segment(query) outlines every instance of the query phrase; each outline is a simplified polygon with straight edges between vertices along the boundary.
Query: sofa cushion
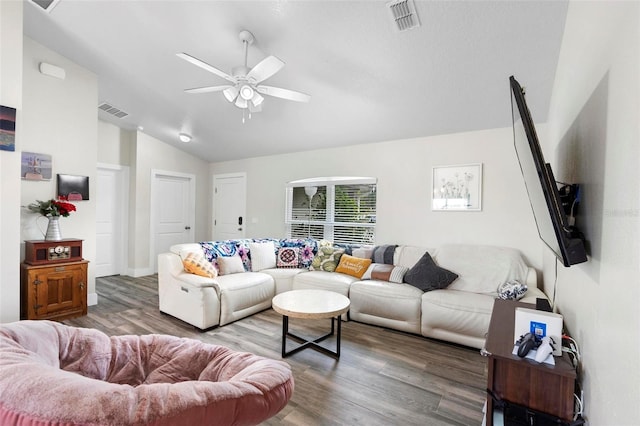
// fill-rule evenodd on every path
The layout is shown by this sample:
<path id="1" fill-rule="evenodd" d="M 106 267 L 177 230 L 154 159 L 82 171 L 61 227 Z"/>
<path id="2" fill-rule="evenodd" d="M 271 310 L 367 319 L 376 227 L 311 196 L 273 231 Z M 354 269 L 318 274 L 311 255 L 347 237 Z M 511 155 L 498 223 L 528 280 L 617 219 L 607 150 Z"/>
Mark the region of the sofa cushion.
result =
<path id="1" fill-rule="evenodd" d="M 251 259 L 251 263 L 252 271 L 257 272 L 265 269 L 274 268 L 276 265 L 275 244 L 270 240 L 269 242 L 259 242 L 249 243 L 248 246 Z"/>
<path id="2" fill-rule="evenodd" d="M 401 284 L 375 280 L 353 282 L 349 291 L 349 297 L 351 301 L 350 312 L 351 319 L 371 324 L 395 329 L 411 333 L 419 334 L 421 330 L 421 301 L 422 291 L 408 284 Z"/>
<path id="3" fill-rule="evenodd" d="M 425 252 L 429 252 L 433 258 L 434 250 L 423 247 L 405 245 L 401 245 L 396 248 L 394 259 L 394 265 L 403 266 L 410 268 L 412 267 L 421 259 Z"/>
<path id="4" fill-rule="evenodd" d="M 333 273 L 322 271 L 310 271 L 308 272 L 300 273 L 294 277 L 293 289 L 320 289 L 334 291 L 344 295 L 348 297 L 350 285 L 359 280 L 352 276 L 339 273 Z"/>
<path id="5" fill-rule="evenodd" d="M 425 252 L 421 259 L 404 275 L 404 282 L 412 285 L 424 291 L 429 291 L 446 288 L 448 286 L 458 278 L 457 274 L 439 266 L 433 260 L 428 252 Z"/>
<path id="6" fill-rule="evenodd" d="M 491 296 L 448 289 L 425 292 L 422 297 L 422 336 L 442 339 L 474 347 L 482 348 L 488 328 L 495 299 Z"/>
<path id="7" fill-rule="evenodd" d="M 351 256 L 347 254 L 343 254 L 340 258 L 339 263 L 335 271 L 341 273 L 353 276 L 357 278 L 361 278 L 368 268 L 371 263 L 371 259 L 363 259 Z"/>
<path id="8" fill-rule="evenodd" d="M 334 272 L 339 263 L 341 257 L 344 253 L 344 249 L 336 249 L 332 247 L 321 247 L 311 263 L 310 270 L 317 271 Z"/>
<path id="9" fill-rule="evenodd" d="M 220 272 L 220 275 L 227 275 L 245 272 L 242 260 L 239 255 L 233 256 L 218 256 L 217 260 Z"/>
<path id="10" fill-rule="evenodd" d="M 189 273 L 206 277 L 213 278 L 217 277 L 217 271 L 213 265 L 206 259 L 203 253 L 197 253 L 191 252 L 186 255 L 186 257 L 182 260 L 183 264 L 184 270 Z"/>
<path id="11" fill-rule="evenodd" d="M 498 285 L 513 279 L 526 283 L 528 268 L 524 262 L 518 250 L 502 247 L 475 245 L 444 245 L 437 250 L 435 259 L 441 267 L 454 271 L 459 275 L 458 279 L 450 285 L 449 289 L 495 295 Z"/>
<path id="12" fill-rule="evenodd" d="M 365 280 L 376 280 L 397 283 L 403 283 L 404 276 L 409 269 L 409 268 L 402 266 L 398 266 L 375 263 L 372 263 L 360 279 Z"/>

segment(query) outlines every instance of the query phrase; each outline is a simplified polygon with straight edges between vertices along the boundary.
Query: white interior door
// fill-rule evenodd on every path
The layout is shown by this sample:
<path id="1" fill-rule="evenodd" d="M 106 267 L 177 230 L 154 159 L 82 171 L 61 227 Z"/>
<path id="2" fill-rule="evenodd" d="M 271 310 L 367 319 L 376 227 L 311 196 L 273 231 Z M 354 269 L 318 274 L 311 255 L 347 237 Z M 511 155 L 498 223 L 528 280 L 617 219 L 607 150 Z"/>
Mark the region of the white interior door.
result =
<path id="1" fill-rule="evenodd" d="M 124 273 L 126 267 L 125 263 L 127 242 L 125 236 L 127 211 L 128 207 L 128 168 L 121 166 L 99 165 L 97 170 L 95 190 L 96 204 L 96 250 L 95 271 L 96 277 L 110 276 Z"/>
<path id="2" fill-rule="evenodd" d="M 153 249 L 151 255 L 152 259 L 153 271 L 157 273 L 157 255 L 168 251 L 173 244 L 194 242 L 195 202 L 195 175 L 155 171 L 152 174 L 152 198 L 151 202 L 152 210 L 152 244 L 150 245 Z"/>
<path id="3" fill-rule="evenodd" d="M 213 240 L 220 240 L 244 238 L 246 226 L 246 174 L 242 173 L 232 174 L 214 175 L 213 186 L 214 190 L 213 199 L 214 224 L 213 229 Z"/>

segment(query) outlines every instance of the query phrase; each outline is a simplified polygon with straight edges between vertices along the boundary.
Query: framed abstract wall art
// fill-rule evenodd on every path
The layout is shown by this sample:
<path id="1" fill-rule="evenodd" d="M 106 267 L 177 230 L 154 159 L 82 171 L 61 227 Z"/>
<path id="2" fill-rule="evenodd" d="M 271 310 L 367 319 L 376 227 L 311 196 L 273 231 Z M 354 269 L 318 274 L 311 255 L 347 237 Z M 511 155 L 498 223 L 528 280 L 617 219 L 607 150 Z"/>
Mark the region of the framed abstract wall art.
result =
<path id="1" fill-rule="evenodd" d="M 441 166 L 433 167 L 432 180 L 432 211 L 481 211 L 482 205 L 482 163 L 477 164 L 471 164 L 448 166 Z"/>

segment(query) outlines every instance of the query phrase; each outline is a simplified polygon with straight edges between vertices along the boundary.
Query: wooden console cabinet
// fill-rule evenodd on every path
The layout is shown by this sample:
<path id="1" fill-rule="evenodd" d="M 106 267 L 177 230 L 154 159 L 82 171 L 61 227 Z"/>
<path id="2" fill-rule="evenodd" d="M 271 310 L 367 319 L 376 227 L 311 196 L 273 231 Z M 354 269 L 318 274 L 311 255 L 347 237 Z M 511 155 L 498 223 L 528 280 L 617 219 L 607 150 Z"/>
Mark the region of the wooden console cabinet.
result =
<path id="1" fill-rule="evenodd" d="M 25 263 L 21 263 L 21 319 L 38 319 L 61 320 L 87 314 L 87 260 L 79 261 L 40 265 L 33 265 Z"/>
<path id="2" fill-rule="evenodd" d="M 485 347 L 489 357 L 488 366 L 488 382 L 487 387 L 490 393 L 487 398 L 486 425 L 493 425 L 493 411 L 494 405 L 491 393 L 501 400 L 556 417 L 570 423 L 574 416 L 574 397 L 576 374 L 568 355 L 563 353 L 563 357 L 555 357 L 555 366 L 538 363 L 532 360 L 524 359 L 512 354 L 514 346 L 515 308 L 520 307 L 535 309 L 534 305 L 504 300 L 496 300 L 493 310 Z"/>

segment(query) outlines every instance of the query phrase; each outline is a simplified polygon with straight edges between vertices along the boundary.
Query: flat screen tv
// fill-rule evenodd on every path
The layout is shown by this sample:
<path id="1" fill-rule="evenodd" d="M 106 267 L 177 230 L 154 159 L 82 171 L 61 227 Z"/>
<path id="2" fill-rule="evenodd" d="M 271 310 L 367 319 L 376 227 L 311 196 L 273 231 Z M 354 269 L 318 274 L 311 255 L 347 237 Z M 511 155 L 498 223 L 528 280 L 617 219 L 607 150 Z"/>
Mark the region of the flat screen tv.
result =
<path id="1" fill-rule="evenodd" d="M 587 261 L 586 253 L 583 239 L 579 237 L 580 233 L 575 228 L 568 225 L 567 218 L 561 204 L 560 195 L 550 164 L 545 162 L 534 125 L 525 99 L 523 89 L 512 75 L 510 79 L 513 127 L 515 148 L 540 238 L 567 267 L 576 264 Z"/>
<path id="2" fill-rule="evenodd" d="M 57 195 L 60 197 L 64 197 L 70 201 L 76 201 L 89 200 L 89 176 L 82 176 L 62 174 L 57 174 Z"/>

